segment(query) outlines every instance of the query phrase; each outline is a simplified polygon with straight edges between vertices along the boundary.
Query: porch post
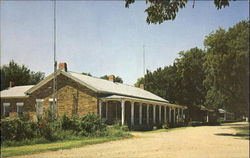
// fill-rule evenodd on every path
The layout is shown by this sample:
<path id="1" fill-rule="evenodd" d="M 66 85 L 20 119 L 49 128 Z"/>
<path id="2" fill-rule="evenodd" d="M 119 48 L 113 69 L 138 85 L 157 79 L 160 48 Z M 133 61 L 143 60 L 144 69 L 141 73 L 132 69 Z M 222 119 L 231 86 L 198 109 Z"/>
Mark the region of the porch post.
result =
<path id="1" fill-rule="evenodd" d="M 167 115 L 166 110 L 166 106 L 164 106 L 164 122 L 166 122 L 166 115 L 167 117 L 166 113 Z"/>
<path id="2" fill-rule="evenodd" d="M 176 115 L 175 108 L 173 108 L 174 114 L 174 120 L 173 120 L 175 124 L 176 119 Z"/>
<path id="3" fill-rule="evenodd" d="M 182 107 L 181 112 L 182 110 L 181 115 L 182 113 L 181 118 L 183 119 L 184 118 L 183 115 L 184 115 L 183 111 L 184 111 Z"/>
<path id="4" fill-rule="evenodd" d="M 159 123 L 161 123 L 161 106 L 159 104 Z"/>
<path id="5" fill-rule="evenodd" d="M 180 114 L 180 109 L 178 108 L 177 120 L 177 124 L 179 122 Z"/>
<path id="6" fill-rule="evenodd" d="M 149 104 L 147 104 L 147 124 L 149 124 Z"/>
<path id="7" fill-rule="evenodd" d="M 139 123 L 141 126 L 142 122 L 142 103 L 139 103 Z"/>
<path id="8" fill-rule="evenodd" d="M 132 100 L 131 105 L 131 125 L 134 125 L 134 102 Z"/>
<path id="9" fill-rule="evenodd" d="M 99 115 L 101 119 L 102 117 L 102 100 L 99 100 Z"/>
<path id="10" fill-rule="evenodd" d="M 169 123 L 171 123 L 171 107 L 169 107 Z"/>
<path id="11" fill-rule="evenodd" d="M 123 100 L 121 100 L 121 106 L 122 118 L 121 121 L 123 126 L 125 123 L 125 101 Z"/>
<path id="12" fill-rule="evenodd" d="M 156 115 L 155 117 L 156 113 L 156 105 L 153 105 L 153 122 L 155 125 L 156 121 Z"/>

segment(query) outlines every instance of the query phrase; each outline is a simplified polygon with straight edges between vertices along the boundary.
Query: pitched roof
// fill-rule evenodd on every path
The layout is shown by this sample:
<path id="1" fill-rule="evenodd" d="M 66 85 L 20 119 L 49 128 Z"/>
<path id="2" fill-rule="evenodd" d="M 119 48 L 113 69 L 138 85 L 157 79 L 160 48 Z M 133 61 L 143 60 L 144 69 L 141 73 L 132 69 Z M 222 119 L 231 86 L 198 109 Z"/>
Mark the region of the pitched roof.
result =
<path id="1" fill-rule="evenodd" d="M 1 91 L 0 94 L 1 98 L 14 97 L 27 97 L 26 93 L 25 95 L 25 91 L 26 91 L 34 86 L 35 85 L 27 85 L 23 86 L 17 86 L 6 89 Z"/>
<path id="2" fill-rule="evenodd" d="M 152 100 L 163 102 L 168 102 L 168 101 L 150 92 L 140 88 L 135 87 L 130 85 L 114 82 L 103 79 L 98 78 L 96 77 L 92 77 L 85 75 L 73 72 L 66 72 L 73 77 L 78 79 L 91 87 L 92 87 L 101 93 L 116 94 L 134 97 Z"/>
<path id="3" fill-rule="evenodd" d="M 114 94 L 132 97 L 157 101 L 161 102 L 168 103 L 168 101 L 150 92 L 140 88 L 135 87 L 130 85 L 114 82 L 99 78 L 85 75 L 78 73 L 69 71 L 67 72 L 60 70 L 56 71 L 57 75 L 62 74 L 83 85 L 89 88 L 95 92 L 97 93 L 106 94 Z M 53 79 L 53 73 L 46 78 L 42 81 L 30 89 L 25 92 L 27 93 L 31 93 L 52 79 Z"/>

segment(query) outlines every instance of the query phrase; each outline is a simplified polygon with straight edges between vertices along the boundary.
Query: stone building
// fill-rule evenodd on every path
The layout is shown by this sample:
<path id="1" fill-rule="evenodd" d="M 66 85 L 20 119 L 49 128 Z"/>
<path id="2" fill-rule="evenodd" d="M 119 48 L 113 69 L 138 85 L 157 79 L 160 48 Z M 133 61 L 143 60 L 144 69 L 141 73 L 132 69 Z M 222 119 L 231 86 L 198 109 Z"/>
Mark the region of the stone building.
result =
<path id="1" fill-rule="evenodd" d="M 67 63 L 60 63 L 56 74 L 51 74 L 39 83 L 35 85 L 27 86 L 21 86 L 11 87 L 5 90 L 1 91 L 1 113 L 3 116 L 10 117 L 17 116 L 23 113 L 28 114 L 31 118 L 35 119 L 39 116 L 43 116 L 46 111 L 53 108 L 53 80 L 56 76 L 56 106 L 55 110 L 58 118 L 65 113 L 68 115 L 84 115 L 90 113 L 95 113 L 106 119 L 109 124 L 110 124 L 117 120 L 121 121 L 122 124 L 126 124 L 130 126 L 137 125 L 158 125 L 167 122 L 174 124 L 181 121 L 185 118 L 184 111 L 187 107 L 171 104 L 166 100 L 143 89 L 143 85 L 139 88 L 129 85 L 114 82 L 114 75 L 109 76 L 109 80 L 102 79 L 85 75 L 78 73 L 67 71 Z"/>

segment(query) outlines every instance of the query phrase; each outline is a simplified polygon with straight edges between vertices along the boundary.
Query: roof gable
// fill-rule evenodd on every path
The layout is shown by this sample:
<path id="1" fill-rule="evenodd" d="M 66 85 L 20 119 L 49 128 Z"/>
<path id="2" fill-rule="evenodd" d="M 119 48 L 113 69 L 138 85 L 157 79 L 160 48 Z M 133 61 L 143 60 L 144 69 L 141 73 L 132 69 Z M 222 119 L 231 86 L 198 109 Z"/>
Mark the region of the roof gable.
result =
<path id="1" fill-rule="evenodd" d="M 57 76 L 61 74 L 66 76 L 86 87 L 92 90 L 97 93 L 108 94 L 116 94 L 133 97 L 141 98 L 145 99 L 158 101 L 168 103 L 168 101 L 150 92 L 143 89 L 139 88 L 129 85 L 123 84 L 102 79 L 95 77 L 89 76 L 74 72 L 69 71 L 67 72 L 59 70 L 56 73 Z M 51 74 L 42 81 L 33 87 L 26 91 L 26 93 L 31 93 L 38 89 L 42 86 L 48 82 L 53 79 L 54 75 L 52 74 Z"/>

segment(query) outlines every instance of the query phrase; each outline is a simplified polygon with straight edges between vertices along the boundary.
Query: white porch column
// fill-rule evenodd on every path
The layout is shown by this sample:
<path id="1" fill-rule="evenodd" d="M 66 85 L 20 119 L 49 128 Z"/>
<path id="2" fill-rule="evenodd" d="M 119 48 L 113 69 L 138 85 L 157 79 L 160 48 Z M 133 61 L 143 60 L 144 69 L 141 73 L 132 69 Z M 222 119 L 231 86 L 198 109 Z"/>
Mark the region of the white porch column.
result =
<path id="1" fill-rule="evenodd" d="M 174 118 L 173 116 L 174 119 L 173 121 L 175 124 L 176 120 L 176 115 L 175 108 L 173 108 L 174 114 Z"/>
<path id="2" fill-rule="evenodd" d="M 131 125 L 134 125 L 134 102 L 131 102 Z"/>
<path id="3" fill-rule="evenodd" d="M 153 122 L 155 125 L 156 121 L 156 105 L 153 105 Z"/>
<path id="4" fill-rule="evenodd" d="M 181 115 L 182 113 L 181 118 L 184 119 L 183 115 L 184 117 L 184 112 L 182 111 L 184 111 L 182 107 L 181 111 L 182 109 Z"/>
<path id="5" fill-rule="evenodd" d="M 169 107 L 169 123 L 171 123 L 171 107 Z"/>
<path id="6" fill-rule="evenodd" d="M 164 106 L 164 122 L 166 122 L 166 115 L 167 117 L 166 113 L 167 115 L 166 110 L 166 106 Z"/>
<path id="7" fill-rule="evenodd" d="M 99 115 L 102 119 L 102 100 L 99 100 Z"/>
<path id="8" fill-rule="evenodd" d="M 147 124 L 149 124 L 149 104 L 147 104 Z"/>
<path id="9" fill-rule="evenodd" d="M 159 123 L 161 123 L 161 106 L 159 104 Z"/>
<path id="10" fill-rule="evenodd" d="M 121 113 L 122 116 L 121 121 L 123 126 L 125 123 L 125 101 L 123 100 L 121 100 L 121 111 L 122 115 Z"/>
<path id="11" fill-rule="evenodd" d="M 142 103 L 139 103 L 139 123 L 141 126 L 142 122 Z"/>
<path id="12" fill-rule="evenodd" d="M 178 107 L 177 111 L 178 109 L 177 120 L 177 124 L 179 122 L 180 114 L 180 109 Z"/>

